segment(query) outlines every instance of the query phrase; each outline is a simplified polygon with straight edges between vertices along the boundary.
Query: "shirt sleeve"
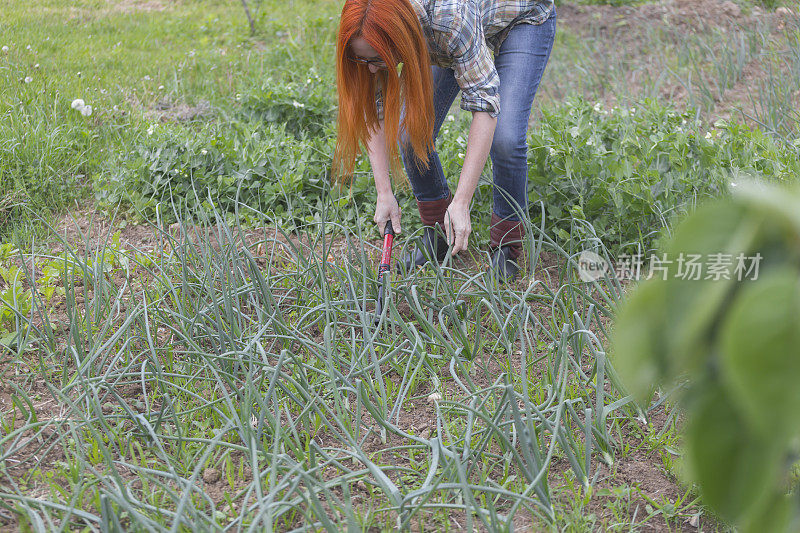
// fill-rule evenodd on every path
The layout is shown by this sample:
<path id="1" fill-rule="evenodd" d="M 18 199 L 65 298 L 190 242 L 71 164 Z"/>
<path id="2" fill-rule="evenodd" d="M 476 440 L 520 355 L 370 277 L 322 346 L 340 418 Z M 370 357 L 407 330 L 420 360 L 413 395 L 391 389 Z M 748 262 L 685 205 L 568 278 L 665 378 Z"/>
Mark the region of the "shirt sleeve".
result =
<path id="1" fill-rule="evenodd" d="M 384 120 L 384 110 L 383 95 L 382 88 L 378 85 L 376 85 L 375 94 L 375 103 L 378 120 L 380 121 Z"/>
<path id="2" fill-rule="evenodd" d="M 493 57 L 485 40 L 482 23 L 473 2 L 463 2 L 453 16 L 452 34 L 448 42 L 448 51 L 454 61 L 453 68 L 456 80 L 462 91 L 461 108 L 468 111 L 487 111 L 493 117 L 498 117 L 500 109 L 499 87 L 500 83 L 499 76 L 495 67 Z"/>

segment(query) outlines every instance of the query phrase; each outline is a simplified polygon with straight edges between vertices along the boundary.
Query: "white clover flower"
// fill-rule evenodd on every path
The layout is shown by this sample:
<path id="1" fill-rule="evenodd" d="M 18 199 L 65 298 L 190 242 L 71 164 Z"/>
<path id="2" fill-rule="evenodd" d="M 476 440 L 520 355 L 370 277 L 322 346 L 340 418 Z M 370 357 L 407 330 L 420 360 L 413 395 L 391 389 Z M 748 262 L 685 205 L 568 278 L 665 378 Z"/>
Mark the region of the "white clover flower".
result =
<path id="1" fill-rule="evenodd" d="M 201 149 L 201 153 L 202 155 L 206 155 L 208 153 L 207 149 L 203 148 L 205 149 Z"/>
<path id="2" fill-rule="evenodd" d="M 551 156 L 554 156 L 558 153 L 557 152 L 554 148 L 550 147 L 549 150 L 549 152 Z"/>
<path id="3" fill-rule="evenodd" d="M 74 99 L 71 104 L 71 108 L 79 110 L 85 106 L 85 103 L 83 99 L 77 98 L 79 99 Z"/>
<path id="4" fill-rule="evenodd" d="M 304 104 L 295 100 L 293 100 L 293 106 L 296 108 L 304 108 L 305 106 Z"/>
<path id="5" fill-rule="evenodd" d="M 573 126 L 575 127 L 570 128 L 569 132 L 573 138 L 579 137 L 578 136 L 580 131 L 578 127 L 577 126 Z"/>
<path id="6" fill-rule="evenodd" d="M 427 399 L 429 403 L 432 403 L 437 402 L 442 400 L 442 396 L 439 392 L 434 392 L 429 395 Z"/>
<path id="7" fill-rule="evenodd" d="M 1 50 L 3 51 L 1 52 L 7 53 L 9 51 L 9 47 L 6 45 L 4 45 Z"/>
<path id="8" fill-rule="evenodd" d="M 601 102 L 597 102 L 594 106 L 593 108 L 595 112 L 600 112 L 603 108 L 603 106 Z"/>
<path id="9" fill-rule="evenodd" d="M 149 136 L 153 134 L 155 130 L 156 125 L 155 124 L 151 124 L 148 129 L 147 131 L 147 135 Z"/>
<path id="10" fill-rule="evenodd" d="M 26 83 L 27 84 L 32 82 L 33 80 L 33 78 L 29 76 L 26 76 L 24 79 L 24 83 Z"/>
<path id="11" fill-rule="evenodd" d="M 83 116 L 87 116 L 87 117 L 91 115 L 93 110 L 91 105 L 87 105 L 80 109 L 80 111 Z"/>

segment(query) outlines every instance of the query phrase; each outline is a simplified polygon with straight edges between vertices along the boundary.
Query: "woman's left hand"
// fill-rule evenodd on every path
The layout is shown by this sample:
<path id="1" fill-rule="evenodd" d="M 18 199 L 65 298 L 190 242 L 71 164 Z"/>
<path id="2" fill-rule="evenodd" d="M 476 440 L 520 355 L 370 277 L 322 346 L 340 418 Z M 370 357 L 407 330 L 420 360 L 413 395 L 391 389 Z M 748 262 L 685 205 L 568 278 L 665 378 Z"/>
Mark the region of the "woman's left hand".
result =
<path id="1" fill-rule="evenodd" d="M 468 239 L 472 229 L 471 224 L 469 205 L 458 201 L 454 199 L 446 211 L 444 220 L 448 244 L 453 244 L 452 255 L 462 250 L 466 250 L 468 245 Z"/>

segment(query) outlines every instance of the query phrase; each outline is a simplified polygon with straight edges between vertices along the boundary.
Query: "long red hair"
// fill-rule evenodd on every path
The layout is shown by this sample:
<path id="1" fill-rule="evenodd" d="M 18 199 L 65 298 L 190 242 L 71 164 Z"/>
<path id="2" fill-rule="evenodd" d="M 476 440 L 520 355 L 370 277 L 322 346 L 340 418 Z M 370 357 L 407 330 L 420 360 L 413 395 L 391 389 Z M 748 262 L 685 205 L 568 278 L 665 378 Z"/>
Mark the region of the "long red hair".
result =
<path id="1" fill-rule="evenodd" d="M 337 39 L 336 62 L 338 97 L 338 136 L 333 162 L 333 176 L 343 180 L 351 176 L 361 144 L 366 145 L 371 133 L 380 129 L 375 103 L 376 90 L 380 87 L 383 95 L 384 127 L 392 173 L 396 176 L 403 176 L 398 150 L 398 141 L 401 129 L 406 132 L 419 166 L 426 168 L 428 164 L 428 155 L 433 149 L 433 127 L 434 117 L 430 63 L 427 45 L 416 13 L 408 0 L 347 0 L 342 11 Z M 373 74 L 366 65 L 352 61 L 351 39 L 362 37 L 379 55 L 388 67 Z M 407 102 L 403 123 L 399 124 L 403 100 Z M 397 72 L 400 62 L 403 70 Z"/>

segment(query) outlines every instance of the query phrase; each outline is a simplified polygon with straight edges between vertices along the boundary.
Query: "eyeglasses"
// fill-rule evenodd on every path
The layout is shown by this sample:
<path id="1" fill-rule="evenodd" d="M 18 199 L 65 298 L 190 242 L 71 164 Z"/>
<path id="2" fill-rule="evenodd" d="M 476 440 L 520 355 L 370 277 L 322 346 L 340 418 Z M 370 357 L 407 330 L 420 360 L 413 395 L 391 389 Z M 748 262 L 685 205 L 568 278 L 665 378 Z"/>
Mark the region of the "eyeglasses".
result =
<path id="1" fill-rule="evenodd" d="M 383 59 L 377 58 L 373 59 L 369 59 L 353 56 L 349 56 L 349 59 L 354 62 L 364 64 L 368 66 L 373 65 L 379 69 L 386 69 L 387 65 Z"/>

